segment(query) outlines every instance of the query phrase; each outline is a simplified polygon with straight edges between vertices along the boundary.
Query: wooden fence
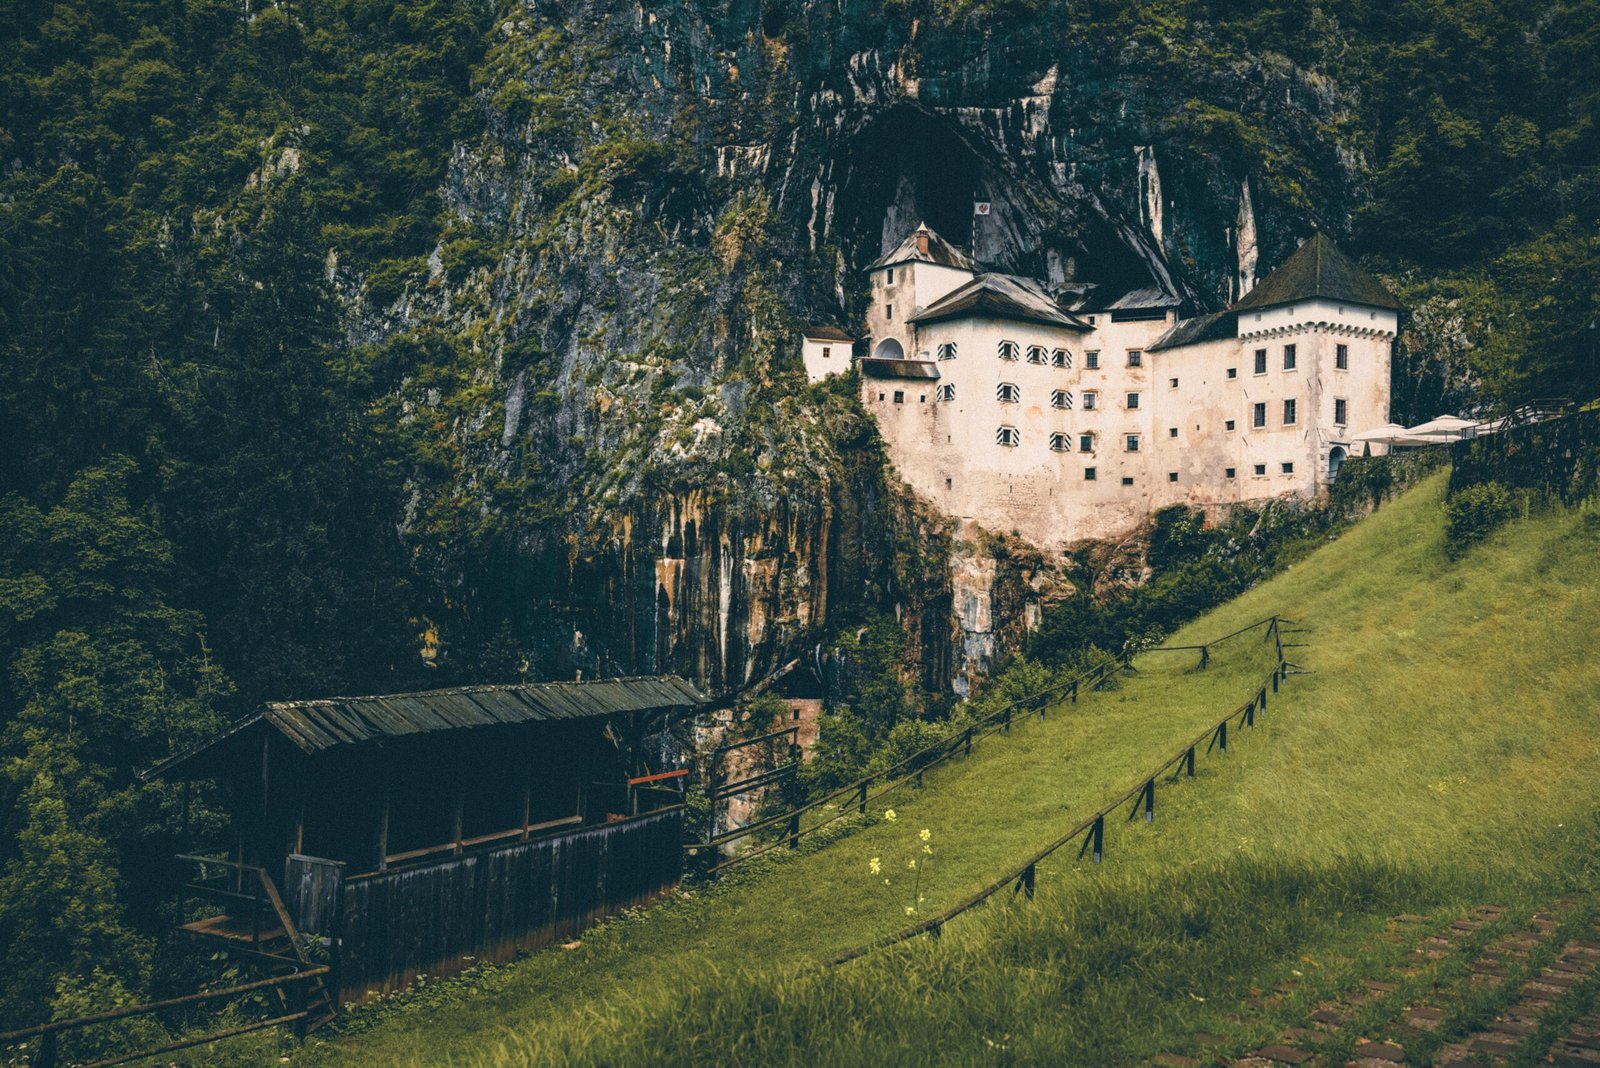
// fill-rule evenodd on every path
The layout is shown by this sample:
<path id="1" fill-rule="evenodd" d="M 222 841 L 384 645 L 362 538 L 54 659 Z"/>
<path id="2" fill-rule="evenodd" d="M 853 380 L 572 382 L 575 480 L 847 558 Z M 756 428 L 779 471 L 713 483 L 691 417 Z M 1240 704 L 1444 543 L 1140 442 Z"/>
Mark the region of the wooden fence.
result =
<path id="1" fill-rule="evenodd" d="M 1033 898 L 1039 864 L 1082 838 L 1077 857 L 1089 855 L 1096 864 L 1103 860 L 1106 819 L 1132 802 L 1126 819 L 1130 822 L 1142 815 L 1146 822 L 1154 821 L 1156 788 L 1163 779 L 1169 783 L 1195 775 L 1197 755 L 1227 751 L 1230 727 L 1246 730 L 1254 726 L 1256 716 L 1267 711 L 1269 699 L 1287 679 L 1291 665 L 1285 657 L 1281 622 L 1293 622 L 1271 616 L 1269 635 L 1276 647 L 1276 663 L 1251 698 L 1212 724 L 1128 791 L 1076 825 L 1022 863 L 981 890 L 937 915 L 828 960 L 828 966 L 837 966 L 926 933 L 938 938 L 945 924 L 1007 888 Z M 1210 658 L 1207 647 L 1161 647 L 1163 652 L 1186 648 L 1204 648 L 1203 658 Z"/>
<path id="2" fill-rule="evenodd" d="M 590 827 L 570 834 L 506 846 L 423 867 L 352 877 L 342 885 L 337 982 L 341 1005 L 377 993 L 402 989 L 421 974 L 440 975 L 459 971 L 466 959 L 505 961 L 524 949 L 533 949 L 577 935 L 598 920 L 651 901 L 681 878 L 682 805 L 611 824 Z"/>
<path id="3" fill-rule="evenodd" d="M 1131 657 L 1125 653 L 1121 658 L 1103 663 L 1070 679 L 1007 704 L 971 726 L 952 733 L 879 772 L 864 777 L 781 814 L 771 816 L 686 847 L 690 857 L 781 824 L 786 828 L 777 841 L 719 862 L 705 871 L 712 876 L 779 848 L 798 848 L 799 838 L 822 829 L 854 813 L 865 813 L 871 802 L 910 783 L 920 786 L 924 772 L 958 755 L 969 755 L 974 742 L 998 733 L 1009 733 L 1017 714 L 1037 713 L 1042 720 L 1048 707 L 1066 700 L 1076 705 L 1081 690 L 1099 687 L 1113 671 L 1131 668 Z M 1264 627 L 1277 643 L 1280 659 L 1283 645 L 1279 630 L 1279 617 L 1272 615 L 1201 645 L 1156 648 L 1149 651 L 1199 650 L 1202 670 L 1210 664 L 1210 648 Z M 851 800 L 836 813 L 802 828 L 800 817 L 846 797 Z"/>

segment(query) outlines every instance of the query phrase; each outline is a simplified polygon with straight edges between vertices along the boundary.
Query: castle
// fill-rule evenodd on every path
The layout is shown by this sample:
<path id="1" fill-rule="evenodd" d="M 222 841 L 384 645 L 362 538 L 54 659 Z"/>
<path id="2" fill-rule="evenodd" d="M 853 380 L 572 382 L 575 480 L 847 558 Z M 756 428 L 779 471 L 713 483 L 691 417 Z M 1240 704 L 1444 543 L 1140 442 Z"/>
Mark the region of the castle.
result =
<path id="1" fill-rule="evenodd" d="M 1203 509 L 1290 495 L 1313 496 L 1328 485 L 1350 448 L 1350 434 L 1388 423 L 1391 351 L 1400 304 L 1321 233 L 1306 241 L 1280 266 L 1225 311 L 1179 320 L 1180 299 L 1154 287 L 1110 294 L 1086 283 L 1052 288 L 1035 279 L 983 271 L 964 252 L 921 225 L 905 241 L 870 266 L 869 354 L 859 358 L 863 403 L 875 417 L 900 477 L 947 513 L 1049 547 L 1126 535 L 1158 508 L 1179 503 Z M 852 338 L 834 327 L 807 329 L 801 355 L 812 380 L 850 369 Z"/>

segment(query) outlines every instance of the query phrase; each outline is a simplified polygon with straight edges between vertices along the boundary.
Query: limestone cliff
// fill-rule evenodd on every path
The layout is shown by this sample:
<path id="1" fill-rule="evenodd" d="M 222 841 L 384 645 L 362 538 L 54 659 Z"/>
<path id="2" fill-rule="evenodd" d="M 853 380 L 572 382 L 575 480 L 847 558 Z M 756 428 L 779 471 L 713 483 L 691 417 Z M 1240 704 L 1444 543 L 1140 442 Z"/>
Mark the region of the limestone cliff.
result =
<path id="1" fill-rule="evenodd" d="M 964 685 L 973 667 L 1021 643 L 1027 606 L 1049 596 L 1051 564 L 998 565 L 900 487 L 847 383 L 809 388 L 799 373 L 797 326 L 808 321 L 858 323 L 865 295 L 860 269 L 922 219 L 1001 267 L 1054 278 L 1172 286 L 1198 310 L 1223 303 L 1307 228 L 1313 203 L 1321 225 L 1338 230 L 1355 194 L 1358 151 L 1336 137 L 1346 103 L 1338 88 L 1273 56 L 1242 56 L 1197 40 L 1170 40 L 1131 13 L 1095 18 L 1072 6 L 771 1 L 765 5 L 559 0 L 526 4 L 500 24 L 478 78 L 485 130 L 455 150 L 439 244 L 396 298 L 329 264 L 348 301 L 350 334 L 397 367 L 396 405 L 419 443 L 406 531 L 439 585 L 445 640 L 482 641 L 502 625 L 536 673 L 680 671 L 722 691 L 753 682 L 867 610 L 899 612 L 929 688 Z M 972 201 L 994 204 L 975 228 Z"/>

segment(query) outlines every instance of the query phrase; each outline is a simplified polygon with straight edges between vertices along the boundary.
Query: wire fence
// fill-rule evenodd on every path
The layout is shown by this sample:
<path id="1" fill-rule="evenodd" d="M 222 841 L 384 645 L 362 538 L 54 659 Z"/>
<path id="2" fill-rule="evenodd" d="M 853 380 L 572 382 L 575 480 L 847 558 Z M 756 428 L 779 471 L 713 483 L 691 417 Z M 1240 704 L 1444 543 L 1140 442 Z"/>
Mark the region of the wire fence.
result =
<path id="1" fill-rule="evenodd" d="M 1096 864 L 1103 859 L 1106 819 L 1131 802 L 1127 823 L 1142 815 L 1146 822 L 1154 821 L 1156 786 L 1163 779 L 1169 783 L 1194 776 L 1201 745 L 1205 754 L 1227 752 L 1230 724 L 1244 730 L 1254 726 L 1256 716 L 1267 711 L 1270 694 L 1278 693 L 1293 666 L 1285 657 L 1281 623 L 1290 621 L 1271 616 L 1269 635 L 1275 642 L 1276 660 L 1271 673 L 1265 677 L 1250 699 L 1212 724 L 1129 790 L 1093 813 L 1002 877 L 939 914 L 830 959 L 827 966 L 837 966 L 924 934 L 939 937 L 945 924 L 1008 888 L 1033 899 L 1039 864 L 1082 838 L 1077 857 L 1091 856 Z M 1182 647 L 1162 647 L 1160 651 L 1174 651 Z"/>
<path id="2" fill-rule="evenodd" d="M 920 786 L 924 773 L 958 755 L 970 755 L 973 743 L 998 733 L 1008 733 L 1018 714 L 1037 713 L 1042 719 L 1049 706 L 1065 701 L 1076 704 L 1081 690 L 1099 688 L 1113 672 L 1131 668 L 1131 654 L 1127 652 L 1065 681 L 1015 700 L 971 724 L 901 759 L 889 767 L 845 785 L 783 813 L 769 816 L 685 847 L 691 857 L 779 825 L 786 828 L 776 840 L 761 847 L 727 858 L 704 870 L 710 877 L 778 849 L 798 849 L 799 839 L 855 814 L 865 814 L 871 802 L 912 783 Z M 1210 664 L 1210 648 L 1264 627 L 1277 643 L 1280 661 L 1283 647 L 1279 616 L 1272 615 L 1200 645 L 1154 647 L 1144 652 L 1200 650 L 1202 670 Z M 851 801 L 815 824 L 801 827 L 801 817 L 847 797 Z"/>

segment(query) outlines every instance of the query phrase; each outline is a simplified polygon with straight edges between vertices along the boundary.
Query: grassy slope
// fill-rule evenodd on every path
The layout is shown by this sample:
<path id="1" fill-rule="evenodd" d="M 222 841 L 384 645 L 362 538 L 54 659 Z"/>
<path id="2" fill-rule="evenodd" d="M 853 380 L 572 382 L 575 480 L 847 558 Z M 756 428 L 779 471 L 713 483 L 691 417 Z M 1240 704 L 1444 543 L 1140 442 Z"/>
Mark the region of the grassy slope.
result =
<path id="1" fill-rule="evenodd" d="M 1133 777 L 1242 696 L 1265 666 L 1264 649 L 1248 642 L 1204 675 L 1147 657 L 1137 682 L 1045 722 L 1028 724 L 897 806 L 901 818 L 731 889 L 680 902 L 591 936 L 577 952 L 542 954 L 484 981 L 475 996 L 416 1006 L 307 1050 L 309 1060 L 432 1064 L 449 1057 L 496 1063 L 681 1061 L 685 1063 L 1031 1062 L 1118 1063 L 1183 1045 L 1192 1029 L 1224 1030 L 1227 1001 L 1290 965 L 1326 980 L 1393 948 L 1367 939 L 1388 911 L 1447 909 L 1485 897 L 1530 901 L 1595 875 L 1585 871 L 1598 840 L 1593 799 L 1600 791 L 1600 673 L 1588 648 L 1600 622 L 1600 528 L 1575 514 L 1519 522 L 1457 564 L 1441 552 L 1441 479 L 1435 478 L 1281 576 L 1187 628 L 1175 643 L 1216 634 L 1278 610 L 1314 628 L 1297 658 L 1314 673 L 1296 678 L 1263 725 L 1222 760 L 1203 762 L 1200 780 L 1161 793 L 1156 824 L 1111 827 L 1106 866 L 1079 871 L 1069 855 L 1041 873 L 1038 903 L 1001 906 L 955 922 L 940 943 L 919 942 L 829 974 L 806 970 L 804 963 L 903 921 L 900 887 L 884 889 L 865 876 L 866 857 L 908 855 L 915 829 L 931 827 L 937 848 L 925 910 L 976 886 Z"/>

